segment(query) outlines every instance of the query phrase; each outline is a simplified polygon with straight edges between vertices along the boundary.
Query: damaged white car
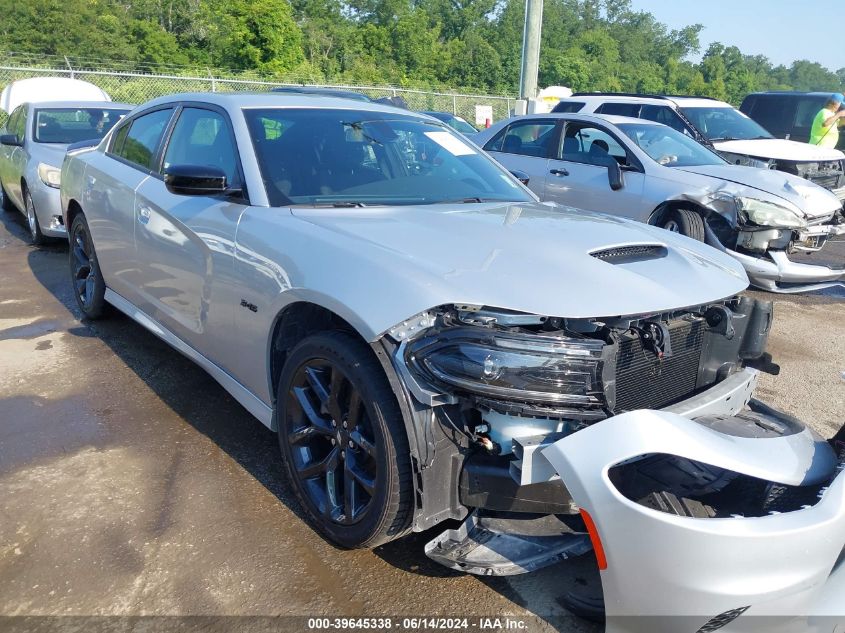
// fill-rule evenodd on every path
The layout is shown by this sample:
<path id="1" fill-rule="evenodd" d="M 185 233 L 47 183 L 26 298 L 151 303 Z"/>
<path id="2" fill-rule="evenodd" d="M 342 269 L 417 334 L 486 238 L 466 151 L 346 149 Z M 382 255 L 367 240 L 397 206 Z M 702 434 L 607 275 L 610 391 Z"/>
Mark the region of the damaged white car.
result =
<path id="1" fill-rule="evenodd" d="M 733 620 L 749 630 L 776 630 L 752 615 L 785 615 L 780 624 L 792 627 L 795 616 L 830 615 L 845 581 L 845 483 L 842 446 L 752 399 L 759 371 L 777 371 L 765 350 L 772 317 L 772 304 L 737 295 L 748 282 L 738 261 L 698 241 L 625 219 L 542 204 L 510 174 L 448 127 L 428 117 L 389 107 L 320 97 L 218 93 L 161 97 L 135 110 L 97 147 L 68 155 L 61 177 L 63 209 L 70 232 L 70 275 L 80 311 L 88 318 L 102 317 L 105 301 L 116 306 L 204 368 L 278 437 L 287 475 L 310 523 L 327 538 L 344 547 L 372 547 L 455 518 L 465 523 L 428 543 L 427 554 L 446 565 L 480 575 L 521 573 L 593 551 L 600 571 L 604 597 L 571 596 L 572 608 L 594 615 L 607 614 L 609 631 L 711 631 Z"/>
<path id="2" fill-rule="evenodd" d="M 506 167 L 526 173 L 529 187 L 543 199 L 589 210 L 607 212 L 676 231 L 725 251 L 743 264 L 753 286 L 776 292 L 798 292 L 845 285 L 845 261 L 840 257 L 828 257 L 823 247 L 831 240 L 845 240 L 845 221 L 840 200 L 833 193 L 803 178 L 784 172 L 729 164 L 717 154 L 668 126 L 648 121 L 608 115 L 552 114 L 516 117 L 497 124 L 472 137 Z"/>

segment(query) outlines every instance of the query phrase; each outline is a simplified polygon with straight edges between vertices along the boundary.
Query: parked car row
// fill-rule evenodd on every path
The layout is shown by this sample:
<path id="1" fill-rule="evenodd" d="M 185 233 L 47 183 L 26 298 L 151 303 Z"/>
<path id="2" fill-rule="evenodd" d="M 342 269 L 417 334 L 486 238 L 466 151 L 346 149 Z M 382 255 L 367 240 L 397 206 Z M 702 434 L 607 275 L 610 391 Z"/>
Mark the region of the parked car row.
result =
<path id="1" fill-rule="evenodd" d="M 703 243 L 709 233 L 756 234 L 789 221 L 799 233 L 841 206 L 832 194 L 807 182 L 778 173 L 798 194 L 724 175 L 770 173 L 730 166 L 685 135 L 646 120 L 578 114 L 515 118 L 483 133 L 488 153 L 435 117 L 368 101 L 302 94 L 195 93 L 161 97 L 133 109 L 98 141 L 67 150 L 59 178 L 62 220 L 69 232 L 69 275 L 79 310 L 88 319 L 102 318 L 113 305 L 201 366 L 261 422 L 277 433 L 286 474 L 311 526 L 342 547 L 370 547 L 453 520 L 464 521 L 459 529 L 446 529 L 425 546 L 429 557 L 453 569 L 484 575 L 522 574 L 591 551 L 602 578 L 603 595 L 568 594 L 572 610 L 607 620 L 608 632 L 715 630 L 737 619 L 744 630 L 786 631 L 797 622 L 752 616 L 800 613 L 806 626 L 825 626 L 817 617 L 835 608 L 845 587 L 845 430 L 829 440 L 753 398 L 759 372 L 778 372 L 765 347 L 772 323 L 772 303 L 740 295 L 749 282 L 736 244 L 721 250 Z M 723 223 L 694 217 L 687 201 L 710 200 Z M 662 196 L 667 229 L 644 222 L 647 207 Z M 587 209 L 574 209 L 566 195 L 577 195 Z M 799 207 L 802 190 L 819 202 Z"/>
<path id="2" fill-rule="evenodd" d="M 669 229 L 723 250 L 742 263 L 753 285 L 775 292 L 796 292 L 819 289 L 834 285 L 844 285 L 845 261 L 814 263 L 830 239 L 845 239 L 845 221 L 840 200 L 831 192 L 793 174 L 730 164 L 721 155 L 671 127 L 645 119 L 601 114 L 554 114 L 509 118 L 474 136 L 475 141 L 509 169 L 522 171 L 529 176 L 529 186 L 540 198 L 583 209 L 605 212 Z"/>

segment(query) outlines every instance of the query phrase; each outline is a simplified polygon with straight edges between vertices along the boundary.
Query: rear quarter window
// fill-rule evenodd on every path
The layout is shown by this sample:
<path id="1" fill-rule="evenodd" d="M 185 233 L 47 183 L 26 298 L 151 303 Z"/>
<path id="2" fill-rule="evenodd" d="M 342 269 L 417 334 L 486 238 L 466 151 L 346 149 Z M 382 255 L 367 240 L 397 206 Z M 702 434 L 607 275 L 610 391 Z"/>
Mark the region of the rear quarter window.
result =
<path id="1" fill-rule="evenodd" d="M 562 100 L 553 108 L 552 112 L 557 113 L 573 113 L 580 112 L 584 106 L 586 102 L 572 101 L 568 101 Z"/>

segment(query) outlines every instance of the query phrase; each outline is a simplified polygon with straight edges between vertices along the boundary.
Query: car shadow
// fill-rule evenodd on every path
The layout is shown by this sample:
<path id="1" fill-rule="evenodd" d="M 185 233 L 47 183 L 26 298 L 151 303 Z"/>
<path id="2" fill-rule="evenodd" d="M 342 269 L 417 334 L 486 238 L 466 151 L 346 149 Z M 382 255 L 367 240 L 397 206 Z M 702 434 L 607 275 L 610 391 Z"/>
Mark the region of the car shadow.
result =
<path id="1" fill-rule="evenodd" d="M 110 317 L 99 321 L 85 321 L 66 330 L 71 336 L 99 338 L 168 407 L 183 420 L 218 446 L 299 518 L 305 522 L 303 510 L 289 488 L 282 466 L 276 435 L 251 415 L 201 368 L 174 350 L 139 324 L 114 310 Z M 566 563 L 522 576 L 500 577 L 478 577 L 480 581 L 512 602 L 528 610 L 554 628 L 559 630 L 599 632 L 601 628 L 580 620 L 574 625 L 572 616 L 565 615 L 557 600 L 576 580 Z M 445 529 L 457 527 L 458 522 L 449 522 L 422 533 L 416 533 L 374 549 L 374 554 L 392 566 L 408 573 L 429 577 L 448 578 L 465 574 L 444 567 L 425 556 L 424 545 Z M 28 251 L 28 265 L 37 281 L 56 298 L 75 319 L 81 320 L 67 275 L 67 244 L 57 241 Z M 4 213 L 0 218 L 12 238 L 26 242 L 26 228 L 12 214 Z M 547 615 L 551 611 L 563 615 Z"/>

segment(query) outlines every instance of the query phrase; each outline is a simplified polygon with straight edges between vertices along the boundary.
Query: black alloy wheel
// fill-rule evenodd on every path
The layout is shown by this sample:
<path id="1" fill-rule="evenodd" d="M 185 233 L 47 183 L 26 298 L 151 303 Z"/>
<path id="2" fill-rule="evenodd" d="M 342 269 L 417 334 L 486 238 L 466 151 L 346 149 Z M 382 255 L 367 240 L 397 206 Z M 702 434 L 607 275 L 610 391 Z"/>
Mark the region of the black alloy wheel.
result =
<path id="1" fill-rule="evenodd" d="M 279 439 L 288 477 L 312 524 L 333 542 L 345 547 L 373 547 L 405 533 L 410 512 L 411 484 L 407 439 L 398 405 L 381 368 L 370 349 L 353 335 L 342 332 L 325 332 L 308 337 L 292 350 L 280 377 L 278 397 Z"/>
<path id="2" fill-rule="evenodd" d="M 89 228 L 84 215 L 80 213 L 74 218 L 69 238 L 69 264 L 74 293 L 77 303 L 85 318 L 96 319 L 102 317 L 105 307 L 105 283 L 100 270 Z"/>

